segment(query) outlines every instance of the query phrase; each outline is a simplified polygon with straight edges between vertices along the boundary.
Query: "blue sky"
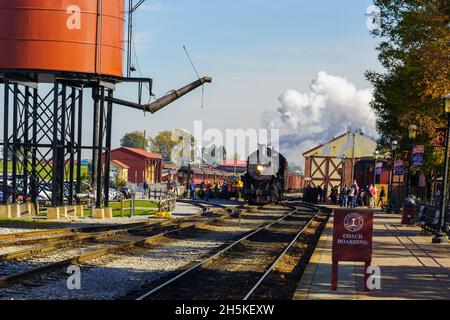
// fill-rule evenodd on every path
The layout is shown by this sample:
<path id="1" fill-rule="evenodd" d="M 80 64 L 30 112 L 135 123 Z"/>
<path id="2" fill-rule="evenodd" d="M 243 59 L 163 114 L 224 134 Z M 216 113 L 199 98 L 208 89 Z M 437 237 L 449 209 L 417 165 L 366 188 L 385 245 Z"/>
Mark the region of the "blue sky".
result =
<path id="1" fill-rule="evenodd" d="M 113 131 L 113 147 L 119 146 L 121 137 L 126 133 L 134 130 L 147 131 L 148 136 L 155 136 L 159 131 L 183 128 L 193 131 L 194 121 L 203 120 L 204 128 L 231 129 L 257 129 L 263 126 L 262 117 L 277 111 L 280 106 L 279 97 L 289 89 L 307 93 L 311 82 L 321 70 L 335 76 L 344 77 L 359 89 L 369 88 L 370 84 L 365 80 L 364 72 L 369 69 L 381 70 L 375 49 L 376 43 L 369 33 L 366 12 L 372 0 L 294 0 L 263 1 L 251 0 L 147 0 L 135 15 L 135 35 L 134 42 L 142 76 L 154 78 L 154 93 L 159 97 L 196 79 L 195 74 L 181 46 L 186 45 L 201 75 L 211 75 L 214 83 L 205 88 L 205 108 L 201 108 L 201 90 L 196 91 L 154 115 L 147 114 L 117 105 L 114 110 Z M 136 87 L 119 85 L 115 94 L 120 99 L 137 100 Z M 92 115 L 86 113 L 84 143 L 91 143 Z M 132 76 L 139 77 L 141 73 L 135 72 Z M 86 94 L 88 104 L 89 93 Z"/>
<path id="2" fill-rule="evenodd" d="M 203 120 L 205 126 L 223 130 L 227 128 L 260 128 L 262 112 L 276 110 L 279 106 L 278 97 L 289 88 L 303 92 L 307 91 L 310 81 L 322 70 L 334 75 L 345 77 L 359 88 L 367 88 L 371 85 L 364 79 L 364 72 L 368 69 L 381 70 L 376 55 L 375 44 L 366 25 L 367 17 L 365 13 L 372 1 L 366 0 L 318 0 L 314 1 L 294 0 L 265 1 L 247 0 L 235 1 L 227 0 L 147 0 L 136 14 L 135 33 L 136 50 L 143 75 L 154 78 L 154 92 L 158 97 L 170 90 L 195 80 L 195 75 L 182 48 L 186 44 L 200 73 L 211 75 L 215 82 L 205 90 L 205 108 L 201 109 L 201 90 L 191 94 L 157 114 L 144 117 L 140 112 L 117 107 L 114 122 L 114 144 L 118 145 L 120 137 L 127 131 L 146 129 L 149 135 L 155 135 L 159 130 L 181 128 L 192 130 L 194 120 Z M 121 86 L 117 94 L 122 97 L 133 98 L 132 88 Z"/>

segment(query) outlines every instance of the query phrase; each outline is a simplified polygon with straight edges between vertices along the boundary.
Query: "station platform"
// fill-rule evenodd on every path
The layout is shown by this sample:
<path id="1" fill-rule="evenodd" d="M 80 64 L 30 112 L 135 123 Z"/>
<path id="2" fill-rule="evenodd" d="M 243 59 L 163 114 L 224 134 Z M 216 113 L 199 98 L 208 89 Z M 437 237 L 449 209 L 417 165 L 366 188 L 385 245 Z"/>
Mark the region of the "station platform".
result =
<path id="1" fill-rule="evenodd" d="M 339 262 L 339 286 L 338 291 L 331 291 L 333 218 L 331 217 L 320 239 L 316 249 L 297 289 L 293 299 L 298 300 L 450 300 L 450 243 L 444 244 L 431 244 L 432 236 L 421 236 L 421 229 L 415 226 L 401 226 L 401 216 L 397 214 L 388 214 L 375 210 L 374 222 L 373 255 L 372 265 L 381 267 L 381 289 L 365 293 L 363 289 L 364 280 L 363 276 L 364 268 L 363 263 L 354 262 Z M 328 207 L 335 210 L 337 207 Z"/>

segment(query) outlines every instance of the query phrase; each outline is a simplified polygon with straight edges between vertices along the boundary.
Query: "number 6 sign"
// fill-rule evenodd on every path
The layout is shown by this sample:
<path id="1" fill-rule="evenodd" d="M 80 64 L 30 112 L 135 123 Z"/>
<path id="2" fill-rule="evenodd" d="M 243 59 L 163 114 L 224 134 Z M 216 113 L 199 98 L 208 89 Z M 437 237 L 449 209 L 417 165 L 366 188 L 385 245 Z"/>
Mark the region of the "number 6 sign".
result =
<path id="1" fill-rule="evenodd" d="M 433 144 L 434 147 L 445 147 L 446 139 L 446 128 L 438 128 L 440 129 L 436 129 L 435 138 Z"/>

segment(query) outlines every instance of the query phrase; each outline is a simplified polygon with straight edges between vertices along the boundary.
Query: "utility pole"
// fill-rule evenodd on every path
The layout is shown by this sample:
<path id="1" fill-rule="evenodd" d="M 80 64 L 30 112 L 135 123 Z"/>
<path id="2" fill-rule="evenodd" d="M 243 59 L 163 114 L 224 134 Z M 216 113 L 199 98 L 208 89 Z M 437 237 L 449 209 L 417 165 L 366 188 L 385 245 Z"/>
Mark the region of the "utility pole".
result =
<path id="1" fill-rule="evenodd" d="M 144 130 L 143 146 L 143 150 L 147 151 L 146 135 L 146 130 Z"/>

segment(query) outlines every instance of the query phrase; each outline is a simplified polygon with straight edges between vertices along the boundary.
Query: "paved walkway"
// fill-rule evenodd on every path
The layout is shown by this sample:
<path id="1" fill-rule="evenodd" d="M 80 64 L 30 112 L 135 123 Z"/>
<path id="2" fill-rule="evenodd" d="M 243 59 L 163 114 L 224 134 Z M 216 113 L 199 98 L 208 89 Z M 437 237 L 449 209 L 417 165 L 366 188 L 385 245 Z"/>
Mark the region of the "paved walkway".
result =
<path id="1" fill-rule="evenodd" d="M 348 299 L 352 300 L 377 299 L 443 299 L 450 300 L 450 244 L 437 245 L 431 243 L 432 236 L 423 237 L 420 233 L 420 228 L 400 225 L 401 216 L 375 212 L 373 248 L 374 252 L 372 264 L 381 267 L 381 290 L 376 290 L 369 293 L 363 293 L 363 267 L 362 263 L 341 262 L 339 269 L 339 290 L 335 292 L 331 291 L 331 266 L 332 234 L 333 218 L 330 219 L 300 283 L 293 300 L 321 300 Z"/>

